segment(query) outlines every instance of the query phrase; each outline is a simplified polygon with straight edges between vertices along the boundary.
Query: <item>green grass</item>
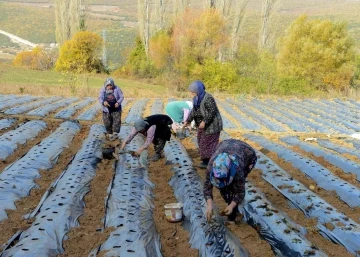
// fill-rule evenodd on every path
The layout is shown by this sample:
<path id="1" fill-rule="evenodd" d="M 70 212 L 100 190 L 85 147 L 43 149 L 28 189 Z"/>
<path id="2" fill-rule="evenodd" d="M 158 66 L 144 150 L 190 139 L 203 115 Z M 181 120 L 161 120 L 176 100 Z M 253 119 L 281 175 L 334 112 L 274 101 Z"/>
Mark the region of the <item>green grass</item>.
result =
<path id="1" fill-rule="evenodd" d="M 29 89 L 25 93 L 38 95 L 37 88 L 42 89 L 47 88 L 46 92 L 51 95 L 61 95 L 73 92 L 63 92 L 69 90 L 71 91 L 74 86 L 81 84 L 81 87 L 85 87 L 90 90 L 87 94 L 95 97 L 102 86 L 107 76 L 108 75 L 98 75 L 94 74 L 80 75 L 75 76 L 75 75 L 64 74 L 54 71 L 39 71 L 16 67 L 4 63 L 0 63 L 0 88 L 2 88 L 2 92 L 11 92 L 16 93 L 16 89 L 23 88 Z M 126 96 L 131 97 L 150 97 L 148 98 L 163 96 L 167 94 L 167 88 L 160 85 L 155 85 L 127 79 L 113 77 L 116 83 L 123 91 Z M 86 85 L 82 85 L 83 81 L 86 81 Z M 13 88 L 15 89 L 12 91 L 8 91 Z"/>
<path id="2" fill-rule="evenodd" d="M 55 31 L 54 8 L 44 7 L 41 8 L 33 6 L 22 6 L 18 4 L 8 3 L 0 3 L 0 8 L 1 12 L 0 19 L 0 29 L 23 38 L 31 42 L 36 43 L 50 43 L 55 42 Z"/>
<path id="3" fill-rule="evenodd" d="M 48 7 L 52 2 L 48 1 L 49 5 L 43 0 L 44 4 L 36 5 L 27 5 L 16 3 L 14 0 L 14 3 L 8 2 L 0 2 L 0 8 L 1 12 L 0 19 L 0 29 L 25 39 L 33 43 L 39 44 L 43 43 L 47 44 L 56 42 L 54 13 L 55 11 L 53 7 Z M 90 15 L 86 23 L 87 30 L 98 33 L 102 37 L 104 29 L 106 32 L 106 49 L 108 64 L 111 69 L 121 66 L 124 62 L 124 58 L 123 53 L 125 49 L 134 45 L 135 38 L 137 34 L 136 28 L 128 28 L 123 26 L 123 22 L 110 19 L 103 19 Z M 5 48 L 14 47 L 14 45 L 7 37 L 0 35 L 0 48 Z M 125 15 L 125 19 L 128 21 L 134 20 L 134 16 Z M 111 15 L 118 16 L 124 16 L 111 13 Z M 113 1 L 112 5 L 118 5 Z M 112 2 L 108 0 L 108 5 Z M 16 43 L 15 47 L 19 48 Z"/>

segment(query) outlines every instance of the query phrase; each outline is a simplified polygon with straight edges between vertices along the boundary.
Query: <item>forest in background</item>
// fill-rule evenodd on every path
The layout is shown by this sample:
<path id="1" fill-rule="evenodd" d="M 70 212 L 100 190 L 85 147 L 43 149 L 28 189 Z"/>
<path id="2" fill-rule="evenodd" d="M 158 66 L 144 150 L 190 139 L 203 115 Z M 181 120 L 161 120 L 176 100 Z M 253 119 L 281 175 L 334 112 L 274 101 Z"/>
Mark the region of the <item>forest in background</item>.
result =
<path id="1" fill-rule="evenodd" d="M 335 90 L 348 94 L 357 88 L 357 70 L 358 36 L 357 15 L 360 3 L 355 1 L 303 1 L 299 4 L 295 1 L 236 1 L 237 5 L 225 5 L 232 1 L 151 1 L 141 0 L 131 2 L 127 1 L 77 1 L 84 4 L 84 30 L 96 32 L 104 41 L 106 46 L 101 49 L 99 58 L 104 62 L 109 71 L 118 76 L 150 79 L 162 84 L 170 85 L 175 90 L 180 90 L 190 81 L 196 78 L 204 80 L 210 89 L 218 91 L 230 91 L 235 93 L 310 94 L 315 90 Z M 309 40 L 318 44 L 319 33 L 327 31 L 330 38 L 345 32 L 335 48 L 339 55 L 328 49 L 327 60 L 323 56 L 315 55 L 329 43 L 324 41 L 316 47 L 307 47 L 314 50 L 307 53 L 299 45 L 290 52 L 301 51 L 303 56 L 289 56 L 282 54 L 283 62 L 279 64 L 280 56 L 279 38 L 288 36 L 288 45 L 292 45 L 289 29 L 296 19 L 308 25 L 309 31 L 303 31 L 303 41 L 295 40 L 307 44 Z M 52 1 L 32 1 L 26 5 L 23 0 L 21 5 L 31 9 L 39 9 L 47 13 L 55 8 Z M 16 26 L 16 34 L 30 40 L 25 32 L 21 33 L 22 26 Z M 49 43 L 56 41 L 56 33 L 45 33 L 53 37 L 43 41 Z M 20 4 L 7 2 L 1 4 L 15 9 Z M 303 63 L 301 67 L 291 66 L 288 61 L 295 58 L 295 64 Z M 41 33 L 36 32 L 31 35 L 39 41 Z M 118 39 L 111 36 L 113 31 L 118 31 Z M 0 24 L 10 22 L 4 16 Z M 267 5 L 268 20 L 264 19 Z M 313 26 L 317 27 L 318 31 L 310 31 Z M 300 17 L 304 12 L 307 16 Z M 53 30 L 58 26 L 53 24 Z M 209 9 L 217 11 L 212 13 Z M 349 50 L 339 50 L 345 48 Z"/>

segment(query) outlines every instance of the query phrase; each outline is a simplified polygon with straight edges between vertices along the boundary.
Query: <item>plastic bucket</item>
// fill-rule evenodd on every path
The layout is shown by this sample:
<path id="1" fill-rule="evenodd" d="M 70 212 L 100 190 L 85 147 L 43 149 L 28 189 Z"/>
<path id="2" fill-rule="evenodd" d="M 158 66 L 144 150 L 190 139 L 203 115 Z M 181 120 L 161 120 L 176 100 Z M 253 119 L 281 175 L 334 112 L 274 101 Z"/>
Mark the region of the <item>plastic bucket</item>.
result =
<path id="1" fill-rule="evenodd" d="M 178 222 L 182 220 L 183 218 L 183 204 L 181 203 L 172 203 L 164 205 L 165 211 L 166 220 L 169 222 Z"/>

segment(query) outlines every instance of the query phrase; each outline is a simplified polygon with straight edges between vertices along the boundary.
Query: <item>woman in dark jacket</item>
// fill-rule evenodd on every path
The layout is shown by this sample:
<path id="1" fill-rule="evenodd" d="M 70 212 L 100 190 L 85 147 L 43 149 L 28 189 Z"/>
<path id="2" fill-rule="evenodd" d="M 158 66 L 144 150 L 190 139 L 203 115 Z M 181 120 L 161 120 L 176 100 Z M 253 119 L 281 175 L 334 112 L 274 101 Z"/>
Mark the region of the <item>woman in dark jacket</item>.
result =
<path id="1" fill-rule="evenodd" d="M 169 141 L 171 137 L 171 132 L 170 127 L 173 122 L 171 118 L 167 115 L 161 114 L 156 114 L 144 118 L 140 118 L 135 121 L 134 126 L 131 132 L 125 140 L 121 146 L 120 151 L 124 149 L 127 143 L 131 142 L 132 139 L 139 133 L 146 136 L 146 140 L 143 146 L 138 149 L 134 154 L 139 156 L 143 150 L 147 149 L 152 142 L 154 144 L 155 154 L 151 159 L 151 161 L 157 161 L 162 157 L 162 153 L 164 146 L 165 148 L 166 141 Z"/>
<path id="2" fill-rule="evenodd" d="M 206 168 L 210 158 L 215 151 L 216 147 L 219 142 L 220 132 L 222 131 L 223 127 L 222 119 L 214 98 L 213 96 L 205 91 L 205 85 L 200 81 L 198 80 L 191 83 L 189 87 L 189 91 L 191 91 L 193 95 L 193 108 L 186 122 L 185 121 L 185 126 L 195 119 L 195 124 L 198 129 L 197 134 L 197 139 L 200 153 L 200 157 L 202 161 L 199 166 L 202 168 Z"/>
<path id="3" fill-rule="evenodd" d="M 211 158 L 207 167 L 206 180 L 204 183 L 203 193 L 207 203 L 206 215 L 208 220 L 210 220 L 212 215 L 213 201 L 213 196 L 212 192 L 213 186 L 219 189 L 222 196 L 228 205 L 224 214 L 228 216 L 228 221 L 235 221 L 238 209 L 238 205 L 243 202 L 245 195 L 245 179 L 256 164 L 257 158 L 255 151 L 250 145 L 242 141 L 234 139 L 228 139 L 222 141 L 218 146 L 215 152 Z"/>

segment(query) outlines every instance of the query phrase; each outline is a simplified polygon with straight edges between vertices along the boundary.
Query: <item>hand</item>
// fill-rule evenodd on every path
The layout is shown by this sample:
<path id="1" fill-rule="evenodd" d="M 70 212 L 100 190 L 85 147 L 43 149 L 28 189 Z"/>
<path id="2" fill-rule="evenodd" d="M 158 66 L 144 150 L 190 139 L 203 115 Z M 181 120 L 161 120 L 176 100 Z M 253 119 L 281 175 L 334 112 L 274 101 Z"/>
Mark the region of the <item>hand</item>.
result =
<path id="1" fill-rule="evenodd" d="M 212 208 L 213 210 L 212 203 L 212 199 L 208 198 L 210 199 L 207 199 L 207 203 L 206 214 L 206 218 L 208 222 L 211 220 L 212 216 Z"/>
<path id="2" fill-rule="evenodd" d="M 135 152 L 131 152 L 131 155 L 134 157 L 139 157 L 139 156 L 138 152 L 134 151 Z"/>
<path id="3" fill-rule="evenodd" d="M 103 105 L 107 107 L 110 107 L 110 104 L 106 101 L 104 101 Z"/>
<path id="4" fill-rule="evenodd" d="M 224 213 L 227 217 L 228 216 L 233 212 L 233 208 L 235 208 L 230 205 L 228 205 L 225 210 Z"/>
<path id="5" fill-rule="evenodd" d="M 199 129 L 204 129 L 205 127 L 205 123 L 206 122 L 202 121 L 199 126 Z"/>
<path id="6" fill-rule="evenodd" d="M 115 106 L 115 108 L 118 108 L 119 107 L 119 103 L 116 103 Z"/>
<path id="7" fill-rule="evenodd" d="M 188 124 L 187 122 L 183 122 L 182 128 L 184 129 Z"/>
<path id="8" fill-rule="evenodd" d="M 141 155 L 142 149 L 138 149 L 137 151 L 132 152 L 132 156 L 135 157 L 139 157 Z"/>
<path id="9" fill-rule="evenodd" d="M 210 206 L 208 205 L 206 209 L 206 218 L 208 222 L 211 220 L 212 216 L 212 206 Z"/>
<path id="10" fill-rule="evenodd" d="M 233 210 L 237 205 L 238 204 L 234 201 L 231 201 L 231 202 L 226 208 L 224 212 L 225 212 L 225 216 L 226 214 L 227 216 L 231 214 L 233 211 Z"/>
<path id="11" fill-rule="evenodd" d="M 121 146 L 119 150 L 122 151 L 123 151 L 126 145 L 126 141 L 124 141 Z"/>
<path id="12" fill-rule="evenodd" d="M 125 140 L 122 144 L 120 149 L 123 150 L 126 146 L 126 142 Z"/>

